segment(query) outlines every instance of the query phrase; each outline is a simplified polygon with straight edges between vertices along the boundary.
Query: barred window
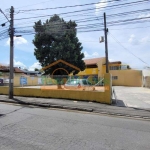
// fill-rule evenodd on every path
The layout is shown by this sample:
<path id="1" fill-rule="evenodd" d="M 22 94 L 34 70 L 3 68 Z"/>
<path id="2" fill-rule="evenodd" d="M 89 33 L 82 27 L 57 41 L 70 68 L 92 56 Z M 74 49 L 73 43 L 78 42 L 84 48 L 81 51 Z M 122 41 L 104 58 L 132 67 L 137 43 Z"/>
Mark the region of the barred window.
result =
<path id="1" fill-rule="evenodd" d="M 109 69 L 112 70 L 120 70 L 120 66 L 110 66 Z"/>
<path id="2" fill-rule="evenodd" d="M 118 76 L 112 76 L 112 80 L 117 80 L 118 78 Z"/>

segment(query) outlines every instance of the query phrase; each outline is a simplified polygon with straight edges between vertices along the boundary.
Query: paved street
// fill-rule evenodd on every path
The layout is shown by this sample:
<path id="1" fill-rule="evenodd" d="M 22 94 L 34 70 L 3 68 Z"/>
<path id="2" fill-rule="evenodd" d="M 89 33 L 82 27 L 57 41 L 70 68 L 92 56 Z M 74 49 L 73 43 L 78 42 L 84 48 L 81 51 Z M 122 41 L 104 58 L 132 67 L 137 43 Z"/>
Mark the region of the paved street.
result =
<path id="1" fill-rule="evenodd" d="M 30 106 L 26 107 L 16 106 L 5 104 L 0 103 L 0 149 L 3 150 L 66 150 L 127 150 L 150 150 L 150 122 L 148 121 L 119 118 L 118 118 L 87 113 L 71 112 L 64 111 L 58 110 L 52 110 L 37 108 Z"/>
<path id="2" fill-rule="evenodd" d="M 118 86 L 114 86 L 114 87 L 118 101 L 121 102 L 122 100 L 123 104 L 121 105 L 124 105 L 128 107 L 143 108 L 150 108 L 150 90 L 149 88 L 137 87 L 132 87 Z"/>

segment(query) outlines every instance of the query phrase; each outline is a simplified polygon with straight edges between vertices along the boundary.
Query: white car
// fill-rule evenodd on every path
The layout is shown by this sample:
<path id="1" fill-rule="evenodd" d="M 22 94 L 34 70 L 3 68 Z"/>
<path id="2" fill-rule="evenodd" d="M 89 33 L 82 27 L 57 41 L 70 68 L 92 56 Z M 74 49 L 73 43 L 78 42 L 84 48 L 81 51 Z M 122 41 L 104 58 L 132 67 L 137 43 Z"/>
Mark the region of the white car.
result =
<path id="1" fill-rule="evenodd" d="M 64 86 L 66 89 L 78 89 L 91 86 L 93 85 L 86 79 L 68 79 Z"/>

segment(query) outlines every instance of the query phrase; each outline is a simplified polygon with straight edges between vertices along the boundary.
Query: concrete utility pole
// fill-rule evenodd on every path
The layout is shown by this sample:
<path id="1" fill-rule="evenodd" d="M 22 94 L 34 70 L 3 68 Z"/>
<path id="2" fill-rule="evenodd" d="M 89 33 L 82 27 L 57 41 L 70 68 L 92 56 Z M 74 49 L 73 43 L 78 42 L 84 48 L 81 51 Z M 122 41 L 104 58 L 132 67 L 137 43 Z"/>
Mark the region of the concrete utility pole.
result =
<path id="1" fill-rule="evenodd" d="M 105 49 L 106 63 L 106 73 L 109 73 L 108 60 L 108 50 L 107 37 L 108 28 L 106 26 L 106 14 L 104 12 L 104 28 L 105 42 Z"/>
<path id="2" fill-rule="evenodd" d="M 9 83 L 9 99 L 13 99 L 13 84 L 14 80 L 13 82 L 14 78 L 14 68 L 13 64 L 14 50 L 14 38 L 13 40 L 14 36 L 14 10 L 13 6 L 11 6 L 10 13 L 10 20 L 11 18 L 10 23 L 9 33 L 10 37 L 10 68 Z"/>

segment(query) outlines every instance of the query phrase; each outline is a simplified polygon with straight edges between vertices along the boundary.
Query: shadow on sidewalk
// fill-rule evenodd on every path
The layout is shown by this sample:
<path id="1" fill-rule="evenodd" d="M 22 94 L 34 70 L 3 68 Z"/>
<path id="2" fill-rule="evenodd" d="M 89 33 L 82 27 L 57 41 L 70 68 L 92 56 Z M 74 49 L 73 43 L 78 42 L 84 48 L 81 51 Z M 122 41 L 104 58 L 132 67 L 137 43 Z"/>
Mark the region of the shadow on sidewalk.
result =
<path id="1" fill-rule="evenodd" d="M 112 99 L 112 105 L 115 106 L 122 107 L 126 107 L 125 102 L 124 104 L 123 100 L 116 99 Z"/>
<path id="2" fill-rule="evenodd" d="M 20 104 L 25 104 L 27 103 L 16 98 L 12 98 L 14 99 L 10 99 Z"/>
<path id="3" fill-rule="evenodd" d="M 16 98 L 13 98 L 12 101 L 15 101 L 13 102 L 21 105 L 26 105 L 26 107 L 33 108 L 35 108 L 33 106 L 29 106 L 29 105 L 33 105 L 33 103 L 25 102 Z"/>

